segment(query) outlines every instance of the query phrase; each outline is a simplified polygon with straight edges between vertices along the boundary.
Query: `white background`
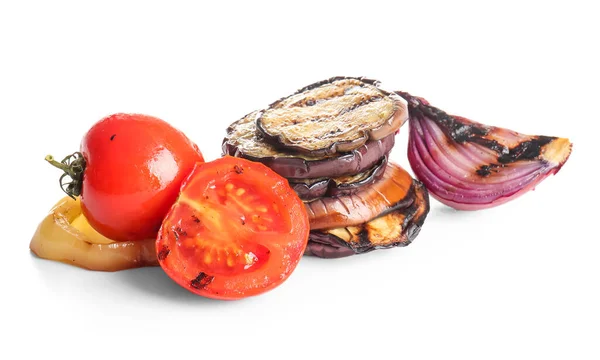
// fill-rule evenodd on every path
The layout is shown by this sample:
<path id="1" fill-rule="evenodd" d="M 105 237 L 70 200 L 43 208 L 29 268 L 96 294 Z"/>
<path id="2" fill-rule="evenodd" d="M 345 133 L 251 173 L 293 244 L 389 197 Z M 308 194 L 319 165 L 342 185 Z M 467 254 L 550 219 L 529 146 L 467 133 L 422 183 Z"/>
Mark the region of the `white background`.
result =
<path id="1" fill-rule="evenodd" d="M 355 4 L 319 2 L 234 3 L 213 1 L 207 4 L 166 1 L 160 5 L 148 2 L 100 1 L 93 5 L 80 3 L 13 1 L 0 4 L 0 106 L 2 170 L 1 328 L 2 358 L 49 357 L 67 359 L 166 358 L 215 358 L 510 359 L 600 359 L 600 237 L 598 233 L 599 39 L 598 12 L 591 1 L 448 4 L 363 1 Z M 384 86 L 426 97 L 437 106 L 482 122 L 530 133 L 568 137 L 575 143 L 571 158 L 558 175 L 546 179 L 535 191 L 501 207 L 479 212 L 455 212 L 435 202 L 419 237 L 410 246 L 338 260 L 303 259 L 289 280 L 272 292 L 239 302 L 218 302 L 197 297 L 176 285 L 158 267 L 113 273 L 97 273 L 34 258 L 27 249 L 32 233 L 51 206 L 63 195 L 57 185 L 58 172 L 42 161 L 47 152 L 59 156 L 77 150 L 83 133 L 99 118 L 115 112 L 139 112 L 161 117 L 189 134 L 209 160 L 220 156 L 220 145 L 227 124 L 305 85 L 334 75 L 367 76 L 382 80 Z M 392 158 L 406 167 L 406 127 L 399 137 Z"/>

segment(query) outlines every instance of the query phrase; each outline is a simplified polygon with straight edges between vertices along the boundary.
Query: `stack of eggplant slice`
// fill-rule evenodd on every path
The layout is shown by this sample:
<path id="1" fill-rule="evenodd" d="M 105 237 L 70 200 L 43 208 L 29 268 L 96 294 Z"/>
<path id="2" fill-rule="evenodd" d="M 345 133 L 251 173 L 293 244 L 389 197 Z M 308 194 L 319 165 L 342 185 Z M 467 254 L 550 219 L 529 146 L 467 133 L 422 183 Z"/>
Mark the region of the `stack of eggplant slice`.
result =
<path id="1" fill-rule="evenodd" d="M 273 103 L 265 109 L 252 112 L 230 125 L 223 143 L 223 154 L 241 157 L 263 163 L 287 179 L 292 187 L 304 202 L 310 219 L 311 231 L 306 254 L 327 258 L 336 258 L 364 253 L 377 249 L 408 245 L 418 234 L 429 211 L 429 195 L 423 184 L 413 178 L 402 168 L 388 159 L 395 142 L 395 135 L 408 118 L 408 104 L 400 95 L 381 90 L 377 81 L 363 78 L 335 77 L 305 87 L 292 94 Z"/>
<path id="2" fill-rule="evenodd" d="M 573 144 L 566 138 L 524 134 L 508 129 L 487 125 L 448 113 L 431 105 L 424 99 L 402 91 L 388 92 L 381 89 L 378 81 L 363 78 L 335 77 L 308 86 L 287 97 L 278 100 L 265 109 L 253 112 L 229 126 L 223 145 L 223 154 L 242 157 L 263 163 L 286 178 L 305 204 L 311 222 L 311 231 L 306 254 L 333 259 L 362 253 L 377 249 L 408 245 L 417 235 L 429 211 L 429 194 L 447 206 L 460 210 L 476 210 L 494 207 L 515 199 L 534 188 L 547 177 L 557 173 L 569 158 Z M 410 116 L 408 159 L 417 180 L 413 179 L 405 170 L 388 160 L 398 130 Z"/>

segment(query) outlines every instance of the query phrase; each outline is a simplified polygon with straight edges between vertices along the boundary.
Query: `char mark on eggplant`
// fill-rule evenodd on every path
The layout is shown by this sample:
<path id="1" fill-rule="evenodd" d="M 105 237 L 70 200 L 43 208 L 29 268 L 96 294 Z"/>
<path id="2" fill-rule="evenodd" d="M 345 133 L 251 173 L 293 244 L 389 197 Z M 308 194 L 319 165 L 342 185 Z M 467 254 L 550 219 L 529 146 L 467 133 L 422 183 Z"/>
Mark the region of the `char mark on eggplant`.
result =
<path id="1" fill-rule="evenodd" d="M 355 175 L 375 166 L 381 159 L 389 154 L 395 143 L 395 135 L 391 134 L 382 139 L 369 141 L 360 147 L 348 152 L 322 156 L 313 156 L 309 154 L 292 153 L 278 149 L 268 143 L 257 133 L 256 124 L 256 119 L 261 111 L 254 111 L 229 126 L 222 144 L 223 155 L 229 155 L 263 163 L 282 176 L 293 180 L 315 178 L 333 178 L 342 176 Z"/>
<path id="2" fill-rule="evenodd" d="M 413 201 L 409 204 L 395 208 L 367 222 L 357 225 L 325 230 L 314 230 L 310 232 L 309 240 L 305 254 L 323 258 L 338 258 L 367 253 L 373 250 L 407 246 L 417 237 L 425 221 L 430 209 L 428 193 L 426 187 L 420 182 L 415 179 L 412 187 L 411 185 Z"/>
<path id="3" fill-rule="evenodd" d="M 406 101 L 396 94 L 387 92 L 377 87 L 374 80 L 363 81 L 363 78 L 337 77 L 308 86 L 293 94 L 275 102 L 257 115 L 256 124 L 257 129 L 265 141 L 280 149 L 284 149 L 289 152 L 296 152 L 318 156 L 323 156 L 355 150 L 370 140 L 378 140 L 395 133 L 408 118 Z"/>

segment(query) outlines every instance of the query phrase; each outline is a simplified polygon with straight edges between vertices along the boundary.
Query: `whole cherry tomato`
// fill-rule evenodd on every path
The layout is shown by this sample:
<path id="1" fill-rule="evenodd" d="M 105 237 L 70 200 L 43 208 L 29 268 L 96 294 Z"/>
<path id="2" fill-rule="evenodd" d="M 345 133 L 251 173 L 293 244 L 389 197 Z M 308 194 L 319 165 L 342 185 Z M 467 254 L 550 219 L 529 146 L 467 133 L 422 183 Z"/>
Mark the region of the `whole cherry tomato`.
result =
<path id="1" fill-rule="evenodd" d="M 82 213 L 96 231 L 108 238 L 117 241 L 130 241 L 141 240 L 155 237 L 164 217 L 177 198 L 181 184 L 198 162 L 204 162 L 201 151 L 187 136 L 163 120 L 148 115 L 119 113 L 103 118 L 91 127 L 82 140 L 79 152 L 67 157 L 60 163 L 48 156 L 48 161 L 65 171 L 61 179 L 63 190 L 72 197 L 80 196 Z"/>

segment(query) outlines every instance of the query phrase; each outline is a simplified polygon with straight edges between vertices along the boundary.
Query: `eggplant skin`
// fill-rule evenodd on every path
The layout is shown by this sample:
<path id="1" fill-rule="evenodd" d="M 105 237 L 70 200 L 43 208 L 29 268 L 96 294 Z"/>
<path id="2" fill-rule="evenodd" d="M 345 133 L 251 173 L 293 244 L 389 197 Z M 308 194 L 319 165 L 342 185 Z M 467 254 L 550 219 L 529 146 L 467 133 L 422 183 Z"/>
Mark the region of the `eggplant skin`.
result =
<path id="1" fill-rule="evenodd" d="M 309 219 L 311 230 L 329 229 L 361 224 L 405 204 L 410 204 L 413 199 L 410 192 L 414 180 L 408 172 L 400 166 L 392 162 L 388 162 L 383 175 L 381 179 L 353 194 L 342 196 L 319 198 L 305 203 Z"/>
<path id="2" fill-rule="evenodd" d="M 382 139 L 370 141 L 358 148 L 349 152 L 326 156 L 312 156 L 308 154 L 291 153 L 279 150 L 267 143 L 257 134 L 256 125 L 256 119 L 261 111 L 253 111 L 230 125 L 227 130 L 227 134 L 222 143 L 222 155 L 229 155 L 263 163 L 281 176 L 292 179 L 302 179 L 326 177 L 330 178 L 358 174 L 376 165 L 381 158 L 388 155 L 395 144 L 395 134 L 390 135 Z"/>
<path id="3" fill-rule="evenodd" d="M 303 201 L 307 201 L 314 200 L 320 197 L 329 197 L 351 195 L 361 190 L 379 180 L 383 177 L 387 163 L 387 156 L 384 156 L 374 167 L 356 175 L 350 175 L 333 178 L 323 178 L 298 180 L 292 179 L 288 179 L 290 185 L 293 189 Z"/>
<path id="4" fill-rule="evenodd" d="M 415 199 L 406 207 L 402 206 L 386 213 L 368 222 L 359 225 L 327 230 L 311 231 L 305 255 L 323 258 L 340 258 L 358 254 L 363 254 L 375 250 L 406 246 L 413 242 L 419 234 L 430 210 L 429 195 L 425 186 L 419 180 L 414 180 L 411 192 Z"/>
<path id="5" fill-rule="evenodd" d="M 396 132 L 408 118 L 407 103 L 401 96 L 379 89 L 377 81 L 363 78 L 335 77 L 308 86 L 287 97 L 273 103 L 257 117 L 256 125 L 264 140 L 281 149 L 318 156 L 322 156 L 354 150 L 370 140 L 378 140 Z"/>

